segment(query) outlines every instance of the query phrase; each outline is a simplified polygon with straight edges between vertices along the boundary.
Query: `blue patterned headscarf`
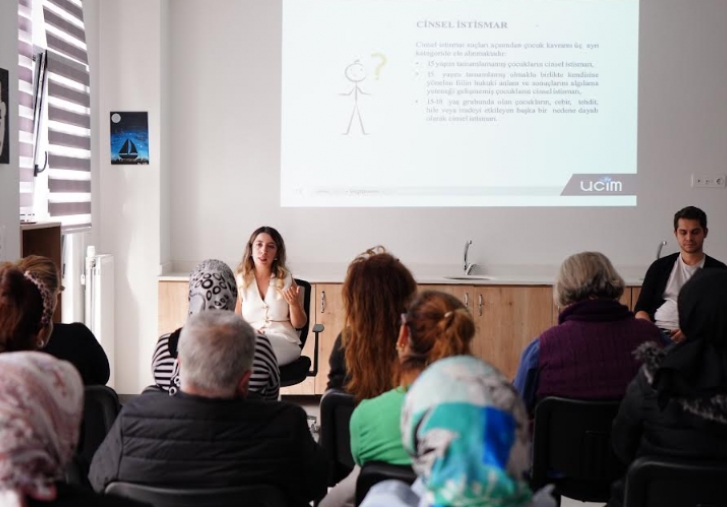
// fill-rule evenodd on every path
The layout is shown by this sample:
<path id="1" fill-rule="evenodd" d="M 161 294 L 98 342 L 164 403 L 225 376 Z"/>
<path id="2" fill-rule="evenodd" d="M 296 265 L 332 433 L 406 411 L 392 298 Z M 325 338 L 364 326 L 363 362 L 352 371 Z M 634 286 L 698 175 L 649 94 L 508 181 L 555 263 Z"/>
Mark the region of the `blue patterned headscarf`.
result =
<path id="1" fill-rule="evenodd" d="M 527 483 L 523 478 L 529 464 L 528 420 L 525 408 L 515 389 L 502 374 L 491 366 L 471 356 L 455 356 L 435 362 L 420 375 L 407 393 L 402 414 L 401 426 L 404 446 L 412 457 L 414 469 L 422 479 L 426 489 L 424 505 L 455 507 L 474 506 L 501 506 L 516 507 L 530 504 L 532 495 Z"/>

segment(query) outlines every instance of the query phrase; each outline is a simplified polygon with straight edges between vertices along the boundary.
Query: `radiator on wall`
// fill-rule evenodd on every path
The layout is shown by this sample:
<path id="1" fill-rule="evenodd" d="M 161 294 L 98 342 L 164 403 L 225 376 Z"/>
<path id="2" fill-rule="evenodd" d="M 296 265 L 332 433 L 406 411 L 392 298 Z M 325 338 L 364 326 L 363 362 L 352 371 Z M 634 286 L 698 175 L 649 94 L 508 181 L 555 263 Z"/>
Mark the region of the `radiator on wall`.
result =
<path id="1" fill-rule="evenodd" d="M 110 377 L 107 385 L 113 388 L 115 379 L 115 349 L 114 326 L 114 259 L 112 255 L 96 254 L 94 246 L 88 246 L 85 264 L 85 323 L 91 330 L 103 348 L 108 358 L 110 367 Z"/>

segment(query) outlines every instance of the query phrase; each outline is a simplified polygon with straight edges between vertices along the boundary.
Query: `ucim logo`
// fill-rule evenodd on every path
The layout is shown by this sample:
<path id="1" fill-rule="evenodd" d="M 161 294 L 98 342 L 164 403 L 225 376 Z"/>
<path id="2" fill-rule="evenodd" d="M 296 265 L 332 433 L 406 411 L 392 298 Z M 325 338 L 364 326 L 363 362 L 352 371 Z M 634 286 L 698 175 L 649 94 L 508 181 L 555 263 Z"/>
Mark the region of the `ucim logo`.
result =
<path id="1" fill-rule="evenodd" d="M 587 181 L 580 180 L 580 189 L 585 192 L 597 192 L 620 193 L 623 191 L 623 185 L 622 181 L 614 181 L 611 177 L 605 176 L 595 181 L 591 180 Z"/>
<path id="2" fill-rule="evenodd" d="M 637 174 L 573 174 L 561 193 L 562 196 L 578 196 L 627 195 L 636 195 L 637 187 Z"/>

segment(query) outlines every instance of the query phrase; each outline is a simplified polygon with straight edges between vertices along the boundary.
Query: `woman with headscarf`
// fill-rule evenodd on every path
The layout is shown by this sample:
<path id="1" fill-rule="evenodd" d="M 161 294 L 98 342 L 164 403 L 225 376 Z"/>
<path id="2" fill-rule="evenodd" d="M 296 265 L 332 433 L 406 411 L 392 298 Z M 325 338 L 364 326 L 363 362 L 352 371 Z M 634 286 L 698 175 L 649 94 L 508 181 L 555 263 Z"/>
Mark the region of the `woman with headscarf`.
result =
<path id="1" fill-rule="evenodd" d="M 189 285 L 189 305 L 188 316 L 209 309 L 216 309 L 234 311 L 238 295 L 235 277 L 231 269 L 223 261 L 208 259 L 199 264 L 191 273 Z M 256 339 L 253 371 L 249 384 L 249 391 L 264 399 L 277 400 L 280 386 L 280 375 L 276 357 L 270 342 L 266 336 L 258 334 Z M 152 361 L 152 368 L 156 386 L 172 395 L 176 393 L 179 387 L 179 366 L 177 360 L 177 348 L 182 327 L 159 338 Z"/>
<path id="2" fill-rule="evenodd" d="M 0 354 L 0 461 L 0 504 L 4 507 L 65 506 L 131 506 L 146 505 L 113 496 L 104 496 L 60 482 L 77 446 L 83 407 L 83 384 L 77 371 L 70 363 L 58 360 L 47 354 L 36 352 L 16 352 Z"/>
<path id="3" fill-rule="evenodd" d="M 629 386 L 613 425 L 612 442 L 617 456 L 627 465 L 642 456 L 656 456 L 723 460 L 727 459 L 727 271 L 706 269 L 698 271 L 683 287 L 678 297 L 679 325 L 686 339 L 664 350 L 652 345 L 644 345 L 635 352 L 644 362 L 644 366 Z M 622 505 L 624 482 L 619 480 L 614 486 L 609 507 Z"/>
<path id="4" fill-rule="evenodd" d="M 401 481 L 386 481 L 372 487 L 361 507 L 410 507 L 419 506 L 456 507 L 465 506 L 472 507 L 496 505 L 502 507 L 548 507 L 556 505 L 547 488 L 533 496 L 524 475 L 529 467 L 528 417 L 525 408 L 515 389 L 502 374 L 491 366 L 472 356 L 455 356 L 435 362 L 420 375 L 407 393 L 402 413 L 401 426 L 404 447 L 411 456 L 418 479 L 411 488 Z"/>

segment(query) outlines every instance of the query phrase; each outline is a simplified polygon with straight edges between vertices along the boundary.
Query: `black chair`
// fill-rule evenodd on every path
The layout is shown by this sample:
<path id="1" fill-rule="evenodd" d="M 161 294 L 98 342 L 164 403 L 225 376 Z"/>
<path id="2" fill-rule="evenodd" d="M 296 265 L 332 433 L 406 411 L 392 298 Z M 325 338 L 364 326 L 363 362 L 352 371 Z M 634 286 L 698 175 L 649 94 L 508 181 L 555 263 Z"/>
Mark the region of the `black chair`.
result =
<path id="1" fill-rule="evenodd" d="M 610 498 L 610 485 L 625 473 L 625 468 L 613 452 L 611 444 L 611 427 L 621 401 L 592 401 L 547 397 L 536 405 L 533 444 L 533 462 L 531 478 L 531 485 L 534 491 L 550 483 L 554 484 L 556 495 L 589 502 L 606 502 Z"/>
<path id="2" fill-rule="evenodd" d="M 625 489 L 624 507 L 723 507 L 727 505 L 727 495 L 724 488 L 727 483 L 727 462 L 683 461 L 651 457 L 642 457 L 633 462 L 627 473 Z"/>
<path id="3" fill-rule="evenodd" d="M 375 461 L 364 464 L 357 480 L 355 497 L 356 501 L 356 506 L 360 505 L 371 487 L 380 482 L 392 479 L 401 481 L 411 485 L 415 481 L 417 477 L 411 466 L 405 465 L 393 465 L 388 463 Z"/>
<path id="4" fill-rule="evenodd" d="M 311 370 L 311 359 L 306 356 L 301 356 L 296 361 L 280 367 L 280 383 L 281 387 L 288 387 L 302 382 L 309 376 L 313 377 L 317 375 L 318 371 L 318 361 L 319 335 L 324 329 L 323 324 L 315 324 L 312 329 L 315 336 L 313 359 L 313 367 Z M 303 307 L 306 313 L 307 319 L 306 323 L 302 328 L 298 329 L 301 349 L 304 347 L 309 333 L 311 317 L 309 313 L 311 296 L 311 285 L 306 281 L 295 278 L 295 283 L 304 291 L 304 298 Z"/>
<path id="5" fill-rule="evenodd" d="M 89 491 L 93 489 L 88 479 L 88 464 L 83 462 L 78 456 L 74 456 L 67 466 L 64 472 L 64 477 L 63 481 L 68 484 L 89 490 Z"/>
<path id="6" fill-rule="evenodd" d="M 117 394 L 111 387 L 96 385 L 85 387 L 84 407 L 80 441 L 78 453 L 82 460 L 90 464 L 94 454 L 105 438 L 114 422 L 120 410 L 120 404 Z"/>
<path id="7" fill-rule="evenodd" d="M 265 485 L 219 488 L 197 489 L 166 488 L 120 482 L 111 482 L 105 489 L 106 494 L 119 496 L 151 504 L 155 507 L 236 507 L 242 506 L 249 507 L 286 507 L 287 503 L 283 491 L 273 486 Z"/>
<path id="8" fill-rule="evenodd" d="M 326 392 L 321 400 L 320 411 L 321 424 L 320 431 L 320 444 L 323 448 L 331 464 L 331 470 L 329 476 L 329 485 L 334 485 L 349 474 L 354 466 L 350 445 L 350 433 L 349 422 L 355 406 L 355 400 L 353 396 L 340 390 L 333 389 Z"/>

